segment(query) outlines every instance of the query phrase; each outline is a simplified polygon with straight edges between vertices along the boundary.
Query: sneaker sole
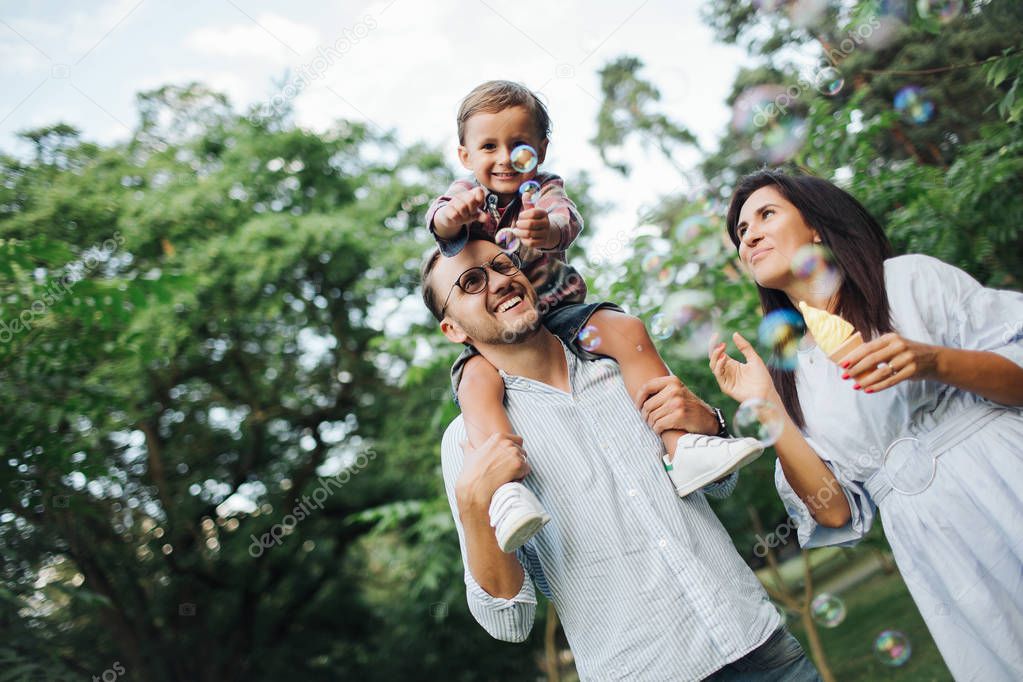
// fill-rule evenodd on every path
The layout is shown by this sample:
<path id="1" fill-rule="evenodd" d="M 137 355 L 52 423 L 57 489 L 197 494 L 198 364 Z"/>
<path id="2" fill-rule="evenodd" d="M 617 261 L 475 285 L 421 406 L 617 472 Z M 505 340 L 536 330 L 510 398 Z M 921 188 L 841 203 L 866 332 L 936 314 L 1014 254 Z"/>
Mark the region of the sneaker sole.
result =
<path id="1" fill-rule="evenodd" d="M 550 522 L 550 516 L 545 513 L 541 515 L 525 517 L 519 525 L 511 531 L 503 541 L 499 538 L 498 543 L 502 551 L 506 553 L 513 553 L 539 532 L 546 523 Z"/>
<path id="2" fill-rule="evenodd" d="M 690 482 L 685 488 L 676 488 L 677 494 L 681 497 L 685 497 L 694 492 L 719 479 L 724 477 L 754 461 L 763 454 L 764 448 L 755 449 L 748 454 L 744 456 L 738 461 L 730 465 L 709 473 L 700 478 Z"/>

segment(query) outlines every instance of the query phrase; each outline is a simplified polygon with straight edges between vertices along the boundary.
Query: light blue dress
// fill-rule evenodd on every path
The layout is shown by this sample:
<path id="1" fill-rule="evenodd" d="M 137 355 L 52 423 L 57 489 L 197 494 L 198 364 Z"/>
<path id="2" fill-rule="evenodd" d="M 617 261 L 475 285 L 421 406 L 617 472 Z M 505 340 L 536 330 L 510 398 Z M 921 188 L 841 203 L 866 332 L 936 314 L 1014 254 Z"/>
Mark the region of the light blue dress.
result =
<path id="1" fill-rule="evenodd" d="M 786 480 L 778 462 L 775 483 L 789 513 L 796 521 L 801 546 L 854 545 L 869 531 L 878 510 L 897 565 L 952 674 L 958 680 L 1023 680 L 1023 410 L 999 405 L 953 386 L 927 381 L 908 381 L 876 394 L 865 394 L 841 378 L 840 368 L 815 346 L 800 351 L 796 379 L 810 444 L 834 472 L 844 491 L 820 491 L 820 500 L 844 492 L 853 513 L 849 525 L 835 529 L 818 526 Z M 985 288 L 959 269 L 924 255 L 893 257 L 885 263 L 886 286 L 895 330 L 907 339 L 941 346 L 995 352 L 1023 367 L 1023 294 Z"/>

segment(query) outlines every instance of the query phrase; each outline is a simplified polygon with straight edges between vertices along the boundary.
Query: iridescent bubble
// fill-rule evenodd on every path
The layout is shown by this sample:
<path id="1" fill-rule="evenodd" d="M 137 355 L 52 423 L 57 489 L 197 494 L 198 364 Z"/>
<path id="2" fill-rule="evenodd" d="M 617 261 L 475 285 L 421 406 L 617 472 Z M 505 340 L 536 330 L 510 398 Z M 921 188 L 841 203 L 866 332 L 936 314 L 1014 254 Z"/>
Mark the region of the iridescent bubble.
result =
<path id="1" fill-rule="evenodd" d="M 815 73 L 815 86 L 818 91 L 827 96 L 833 96 L 838 94 L 844 86 L 845 81 L 844 77 L 840 71 L 833 67 L 826 67 Z"/>
<path id="2" fill-rule="evenodd" d="M 670 294 L 659 309 L 676 329 L 683 330 L 688 326 L 706 321 L 709 316 L 709 309 L 713 301 L 712 297 L 708 292 L 695 290 L 682 290 Z"/>
<path id="3" fill-rule="evenodd" d="M 733 422 L 737 435 L 755 438 L 765 447 L 773 445 L 779 438 L 784 428 L 784 418 L 781 409 L 773 403 L 757 398 L 752 398 L 741 403 L 737 411 Z"/>
<path id="4" fill-rule="evenodd" d="M 916 4 L 918 13 L 923 18 L 935 18 L 943 24 L 953 20 L 961 14 L 963 10 L 963 4 L 962 0 L 917 0 Z"/>
<path id="5" fill-rule="evenodd" d="M 588 352 L 593 352 L 599 348 L 601 341 L 597 328 L 591 325 L 587 325 L 580 330 L 577 336 L 577 342 L 582 349 Z"/>
<path id="6" fill-rule="evenodd" d="M 931 119 L 935 110 L 934 103 L 925 98 L 922 88 L 918 86 L 906 86 L 898 91 L 893 100 L 894 108 L 907 119 L 913 123 L 919 125 L 925 123 Z"/>
<path id="7" fill-rule="evenodd" d="M 676 331 L 676 327 L 668 317 L 662 313 L 657 313 L 651 319 L 649 325 L 649 331 L 652 337 L 659 340 L 663 340 L 668 338 Z"/>
<path id="8" fill-rule="evenodd" d="M 781 85 L 764 84 L 751 87 L 744 90 L 736 99 L 733 105 L 732 120 L 731 124 L 734 130 L 739 132 L 750 133 L 767 125 L 770 121 L 781 113 L 780 108 L 775 102 L 787 97 L 786 88 Z"/>
<path id="9" fill-rule="evenodd" d="M 762 160 L 772 164 L 782 163 L 790 159 L 801 149 L 807 138 L 809 129 L 809 125 L 805 119 L 799 116 L 785 115 L 786 116 L 772 118 L 767 126 L 755 133 L 751 142 L 752 148 Z"/>
<path id="10" fill-rule="evenodd" d="M 819 593 L 812 601 L 810 607 L 811 614 L 815 622 L 824 627 L 829 628 L 834 628 L 841 624 L 844 620 L 846 616 L 846 608 L 844 602 L 839 598 L 829 593 Z"/>
<path id="11" fill-rule="evenodd" d="M 641 266 L 644 272 L 649 273 L 653 273 L 661 267 L 663 260 L 662 256 L 658 254 L 653 253 L 645 255 L 641 262 Z"/>
<path id="12" fill-rule="evenodd" d="M 797 250 L 790 263 L 791 270 L 795 276 L 802 280 L 809 282 L 811 292 L 817 295 L 829 297 L 837 292 L 842 282 L 842 274 L 835 264 L 831 252 L 821 244 L 807 244 Z"/>
<path id="13" fill-rule="evenodd" d="M 794 370 L 797 365 L 799 343 L 805 333 L 806 327 L 801 315 L 797 311 L 787 308 L 781 308 L 773 311 L 764 317 L 758 328 L 758 337 L 761 345 L 770 349 L 770 353 L 767 357 L 767 363 L 774 367 L 787 370 Z"/>
<path id="14" fill-rule="evenodd" d="M 540 183 L 534 180 L 528 180 L 520 185 L 519 192 L 524 206 L 533 206 L 539 194 L 541 187 Z"/>
<path id="15" fill-rule="evenodd" d="M 681 221 L 675 229 L 675 235 L 676 241 L 685 243 L 698 238 L 701 234 L 710 224 L 710 219 L 704 215 L 695 215 L 686 217 L 683 221 Z"/>
<path id="16" fill-rule="evenodd" d="M 826 15 L 829 0 L 791 0 L 788 5 L 787 10 L 788 15 L 793 25 L 805 28 L 810 28 L 820 25 Z"/>
<path id="17" fill-rule="evenodd" d="M 495 242 L 504 252 L 514 252 L 518 250 L 520 245 L 520 240 L 511 228 L 506 227 L 499 230 L 495 236 Z"/>
<path id="18" fill-rule="evenodd" d="M 909 659 L 911 655 L 911 646 L 908 637 L 902 632 L 895 630 L 885 630 L 880 633 L 874 641 L 873 648 L 876 657 L 886 666 L 897 667 L 904 665 Z"/>
<path id="19" fill-rule="evenodd" d="M 527 173 L 535 169 L 538 164 L 538 155 L 535 149 L 529 145 L 522 144 L 516 147 L 511 151 L 510 158 L 510 162 L 513 169 L 520 173 Z"/>
<path id="20" fill-rule="evenodd" d="M 857 25 L 850 29 L 850 33 L 855 35 L 857 39 L 862 39 L 866 47 L 871 50 L 881 50 L 893 45 L 905 27 L 906 13 L 897 7 L 890 9 L 881 6 L 882 14 Z"/>

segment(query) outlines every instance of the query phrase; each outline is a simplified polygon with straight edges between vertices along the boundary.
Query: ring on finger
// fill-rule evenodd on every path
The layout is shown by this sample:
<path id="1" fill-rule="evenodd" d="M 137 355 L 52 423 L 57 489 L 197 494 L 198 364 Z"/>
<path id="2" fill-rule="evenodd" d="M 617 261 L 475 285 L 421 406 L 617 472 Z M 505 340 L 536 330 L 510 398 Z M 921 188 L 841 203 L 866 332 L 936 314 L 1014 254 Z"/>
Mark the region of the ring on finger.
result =
<path id="1" fill-rule="evenodd" d="M 889 376 L 893 377 L 897 374 L 898 370 L 897 370 L 887 362 L 882 361 L 877 364 L 876 369 L 883 371 L 889 371 Z"/>

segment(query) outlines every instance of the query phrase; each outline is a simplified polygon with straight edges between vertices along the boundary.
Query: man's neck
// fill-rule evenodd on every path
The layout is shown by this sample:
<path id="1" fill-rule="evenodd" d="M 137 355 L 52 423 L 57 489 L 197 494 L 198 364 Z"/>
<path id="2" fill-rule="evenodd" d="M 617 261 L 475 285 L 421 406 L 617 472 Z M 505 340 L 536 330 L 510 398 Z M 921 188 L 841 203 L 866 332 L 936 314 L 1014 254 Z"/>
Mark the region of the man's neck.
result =
<path id="1" fill-rule="evenodd" d="M 493 365 L 507 374 L 527 378 L 544 383 L 566 392 L 570 392 L 568 366 L 563 346 L 560 340 L 543 326 L 527 338 L 512 344 L 498 344 L 481 348 L 480 352 Z"/>

